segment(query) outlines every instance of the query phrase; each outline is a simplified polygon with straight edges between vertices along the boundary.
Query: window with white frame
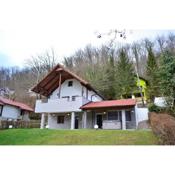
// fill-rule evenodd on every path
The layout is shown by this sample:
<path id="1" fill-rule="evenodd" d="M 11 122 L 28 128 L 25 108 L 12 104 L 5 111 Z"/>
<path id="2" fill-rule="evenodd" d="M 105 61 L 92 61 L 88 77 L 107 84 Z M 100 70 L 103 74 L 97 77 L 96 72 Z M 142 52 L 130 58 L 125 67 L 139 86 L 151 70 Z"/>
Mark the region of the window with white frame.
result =
<path id="1" fill-rule="evenodd" d="M 108 114 L 108 120 L 119 120 L 117 121 L 121 120 L 121 111 L 109 111 Z"/>

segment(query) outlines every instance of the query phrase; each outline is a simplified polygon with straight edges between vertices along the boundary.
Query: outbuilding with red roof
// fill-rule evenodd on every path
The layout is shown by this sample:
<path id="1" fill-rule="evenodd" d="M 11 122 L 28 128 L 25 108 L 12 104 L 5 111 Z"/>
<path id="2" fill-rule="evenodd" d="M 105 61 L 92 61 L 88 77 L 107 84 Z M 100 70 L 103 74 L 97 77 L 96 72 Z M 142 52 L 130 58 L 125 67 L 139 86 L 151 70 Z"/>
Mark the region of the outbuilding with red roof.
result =
<path id="1" fill-rule="evenodd" d="M 0 119 L 18 119 L 29 120 L 29 113 L 34 111 L 33 110 L 30 106 L 29 106 L 23 103 L 19 102 L 9 99 L 1 97 L 0 98 Z"/>

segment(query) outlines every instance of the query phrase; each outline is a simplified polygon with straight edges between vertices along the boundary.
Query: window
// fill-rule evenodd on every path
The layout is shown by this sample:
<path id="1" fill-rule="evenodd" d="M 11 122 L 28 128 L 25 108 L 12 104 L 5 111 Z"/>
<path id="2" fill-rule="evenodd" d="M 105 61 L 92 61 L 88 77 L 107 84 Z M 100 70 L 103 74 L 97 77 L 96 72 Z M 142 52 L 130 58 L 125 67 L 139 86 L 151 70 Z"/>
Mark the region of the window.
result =
<path id="1" fill-rule="evenodd" d="M 73 96 L 72 97 L 72 101 L 76 101 L 76 97 L 79 97 L 79 95 L 75 95 Z"/>
<path id="2" fill-rule="evenodd" d="M 109 112 L 108 113 L 108 120 L 118 120 L 119 119 L 118 112 L 119 111 L 111 111 Z"/>
<path id="3" fill-rule="evenodd" d="M 73 81 L 68 81 L 68 87 L 74 86 L 73 85 Z"/>
<path id="4" fill-rule="evenodd" d="M 108 114 L 108 120 L 116 120 L 121 121 L 122 115 L 121 111 L 109 111 Z"/>
<path id="5" fill-rule="evenodd" d="M 126 121 L 131 121 L 132 120 L 131 117 L 131 111 L 125 111 L 126 117 Z"/>
<path id="6" fill-rule="evenodd" d="M 75 101 L 76 100 L 76 96 L 72 96 L 72 101 Z"/>
<path id="7" fill-rule="evenodd" d="M 63 124 L 64 122 L 64 116 L 58 116 L 57 119 L 57 123 L 59 124 Z"/>
<path id="8" fill-rule="evenodd" d="M 62 98 L 67 99 L 68 102 L 70 97 L 68 96 L 63 96 L 62 97 Z"/>
<path id="9" fill-rule="evenodd" d="M 24 109 L 23 111 L 22 109 L 20 114 L 22 117 L 25 113 Z"/>

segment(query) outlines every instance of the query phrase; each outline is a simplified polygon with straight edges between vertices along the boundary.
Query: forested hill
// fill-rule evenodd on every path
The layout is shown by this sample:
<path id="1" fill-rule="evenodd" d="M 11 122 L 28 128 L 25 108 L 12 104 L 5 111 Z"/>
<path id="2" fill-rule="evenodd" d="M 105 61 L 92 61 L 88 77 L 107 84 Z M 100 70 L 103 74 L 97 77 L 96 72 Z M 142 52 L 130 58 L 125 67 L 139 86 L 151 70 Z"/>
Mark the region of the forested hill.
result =
<path id="1" fill-rule="evenodd" d="M 61 63 L 62 64 L 88 81 L 105 97 L 108 99 L 122 98 L 122 94 L 132 93 L 136 87 L 135 86 L 134 79 L 137 69 L 139 76 L 143 77 L 148 80 L 150 90 L 148 94 L 151 100 L 155 95 L 166 94 L 159 87 L 159 82 L 163 84 L 160 85 L 164 88 L 163 83 L 165 81 L 160 79 L 160 70 L 165 73 L 161 76 L 165 78 L 166 74 L 169 75 L 169 79 L 173 79 L 174 74 L 172 66 L 170 75 L 164 70 L 169 68 L 162 65 L 166 63 L 173 65 L 172 60 L 174 60 L 175 52 L 175 35 L 170 33 L 167 37 L 161 36 L 157 37 L 153 40 L 146 39 L 120 47 L 122 46 L 117 45 L 111 49 L 104 45 L 98 48 L 88 45 L 83 49 L 77 50 L 74 54 L 69 57 L 65 57 Z M 58 61 L 53 50 L 51 50 L 39 55 L 35 56 L 30 59 L 26 60 L 23 70 L 16 67 L 4 68 L 6 67 L 0 67 L 0 90 L 7 89 L 14 90 L 14 93 L 7 92 L 6 96 L 29 104 L 33 106 L 36 97 L 30 92 L 31 87 L 35 85 L 40 80 L 58 63 Z M 171 83 L 171 82 L 169 88 L 173 87 Z"/>

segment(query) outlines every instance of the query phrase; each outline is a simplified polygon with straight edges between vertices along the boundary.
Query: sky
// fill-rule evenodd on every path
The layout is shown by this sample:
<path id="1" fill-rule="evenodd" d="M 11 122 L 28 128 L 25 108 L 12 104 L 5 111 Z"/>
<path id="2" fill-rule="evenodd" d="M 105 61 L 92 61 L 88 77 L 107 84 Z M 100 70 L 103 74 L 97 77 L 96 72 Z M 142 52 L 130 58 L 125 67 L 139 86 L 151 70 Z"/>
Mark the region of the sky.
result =
<path id="1" fill-rule="evenodd" d="M 119 41 L 124 42 L 131 42 L 146 37 L 150 37 L 152 38 L 159 34 L 166 34 L 170 32 L 175 32 L 175 26 L 173 26 L 175 13 L 174 10 L 172 0 L 160 1 L 149 1 L 151 0 L 144 1 L 134 0 L 130 1 L 124 0 L 120 1 L 112 0 L 83 0 L 66 0 L 62 1 L 56 0 L 0 0 L 0 66 L 16 66 L 23 67 L 26 60 L 51 48 L 55 50 L 60 62 L 61 62 L 64 56 L 68 56 L 72 54 L 77 50 L 84 47 L 88 44 L 97 46 L 108 41 L 109 37 L 105 37 L 102 39 L 98 39 L 97 36 L 98 32 L 105 33 L 112 29 L 122 30 L 126 28 L 127 39 L 124 41 L 118 38 Z"/>

